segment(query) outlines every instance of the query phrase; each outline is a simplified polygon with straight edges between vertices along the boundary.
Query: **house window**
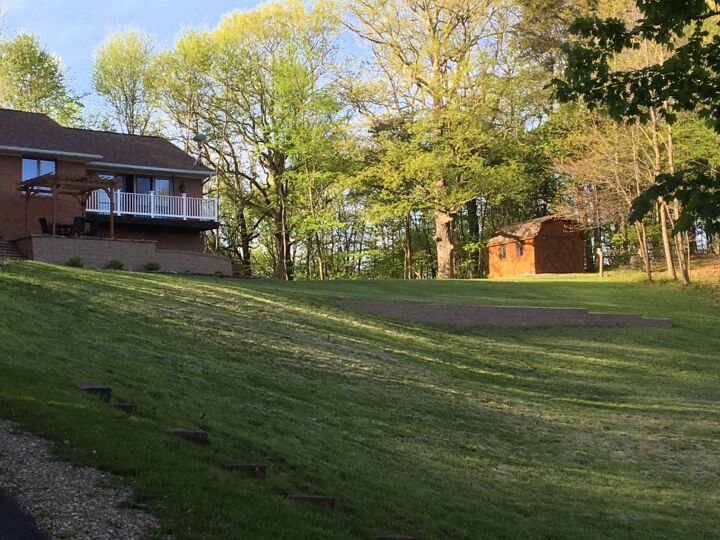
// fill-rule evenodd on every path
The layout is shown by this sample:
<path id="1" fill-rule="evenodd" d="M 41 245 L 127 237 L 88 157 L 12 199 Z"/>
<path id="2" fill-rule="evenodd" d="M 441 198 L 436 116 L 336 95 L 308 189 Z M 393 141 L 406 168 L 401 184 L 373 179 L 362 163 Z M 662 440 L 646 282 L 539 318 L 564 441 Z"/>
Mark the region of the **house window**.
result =
<path id="1" fill-rule="evenodd" d="M 132 192 L 132 181 L 125 176 L 112 173 L 108 172 L 101 172 L 97 174 L 101 179 L 106 180 L 115 180 L 119 181 L 119 185 L 118 190 L 124 192 Z"/>
<path id="2" fill-rule="evenodd" d="M 114 179 L 119 181 L 119 190 L 125 193 L 148 194 L 152 192 L 156 195 L 165 195 L 170 196 L 174 194 L 173 185 L 173 180 L 169 178 L 161 178 L 157 177 L 125 175 L 108 172 L 98 172 L 99 178 L 110 180 Z"/>
<path id="3" fill-rule="evenodd" d="M 142 194 L 149 194 L 152 190 L 152 178 L 148 177 L 137 176 L 135 180 L 135 193 Z"/>
<path id="4" fill-rule="evenodd" d="M 156 195 L 165 196 L 169 196 L 173 195 L 172 184 L 172 180 L 164 178 L 154 178 L 154 191 Z"/>
<path id="5" fill-rule="evenodd" d="M 22 164 L 21 179 L 23 182 L 48 174 L 54 174 L 56 171 L 56 162 L 53 160 L 45 160 L 30 158 L 22 158 Z M 51 189 L 48 187 L 36 187 L 34 192 L 41 194 L 44 196 L 51 196 Z"/>
<path id="6" fill-rule="evenodd" d="M 522 257 L 524 253 L 524 246 L 522 242 L 516 242 L 515 246 L 516 250 L 516 256 L 518 257 Z"/>
<path id="7" fill-rule="evenodd" d="M 500 245 L 498 249 L 498 254 L 500 259 L 503 260 L 506 258 L 506 249 L 505 245 Z"/>
<path id="8" fill-rule="evenodd" d="M 22 158 L 22 181 L 26 181 L 47 174 L 52 174 L 56 172 L 56 162 L 51 160 L 44 160 L 28 158 Z"/>

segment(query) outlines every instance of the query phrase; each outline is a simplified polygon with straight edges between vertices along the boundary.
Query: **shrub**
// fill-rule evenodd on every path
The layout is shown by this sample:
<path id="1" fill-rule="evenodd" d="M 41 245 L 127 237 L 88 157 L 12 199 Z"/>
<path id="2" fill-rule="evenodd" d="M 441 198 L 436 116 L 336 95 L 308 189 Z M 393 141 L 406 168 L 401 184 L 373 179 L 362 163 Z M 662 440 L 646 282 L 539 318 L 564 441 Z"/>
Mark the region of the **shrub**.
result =
<path id="1" fill-rule="evenodd" d="M 79 257 L 71 257 L 65 264 L 66 266 L 76 268 L 81 268 L 85 265 L 84 264 L 83 260 Z"/>
<path id="2" fill-rule="evenodd" d="M 145 272 L 158 272 L 160 269 L 160 264 L 157 262 L 153 261 L 149 261 L 145 263 L 143 268 Z"/>
<path id="3" fill-rule="evenodd" d="M 105 269 L 116 270 L 123 270 L 124 266 L 122 262 L 116 259 L 113 259 L 109 261 L 105 267 Z"/>

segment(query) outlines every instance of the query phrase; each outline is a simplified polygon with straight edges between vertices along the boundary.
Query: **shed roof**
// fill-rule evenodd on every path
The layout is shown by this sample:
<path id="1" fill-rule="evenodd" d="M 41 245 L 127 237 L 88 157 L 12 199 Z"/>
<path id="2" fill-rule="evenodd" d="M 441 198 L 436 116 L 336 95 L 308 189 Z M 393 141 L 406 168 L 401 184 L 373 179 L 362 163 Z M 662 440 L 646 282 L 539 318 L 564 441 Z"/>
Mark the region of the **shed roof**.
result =
<path id="1" fill-rule="evenodd" d="M 45 114 L 27 112 L 0 108 L 0 152 L 10 152 L 64 157 L 73 157 L 99 166 L 124 165 L 136 168 L 158 169 L 186 171 L 194 175 L 212 175 L 212 170 L 201 164 L 197 164 L 194 158 L 163 137 L 130 135 L 104 131 L 63 127 Z"/>
<path id="2" fill-rule="evenodd" d="M 575 224 L 574 220 L 565 217 L 554 215 L 551 215 L 509 225 L 499 230 L 496 235 L 488 241 L 488 245 L 493 245 L 518 240 L 530 239 L 538 236 L 543 225 L 548 222 L 553 221 L 564 221 Z"/>

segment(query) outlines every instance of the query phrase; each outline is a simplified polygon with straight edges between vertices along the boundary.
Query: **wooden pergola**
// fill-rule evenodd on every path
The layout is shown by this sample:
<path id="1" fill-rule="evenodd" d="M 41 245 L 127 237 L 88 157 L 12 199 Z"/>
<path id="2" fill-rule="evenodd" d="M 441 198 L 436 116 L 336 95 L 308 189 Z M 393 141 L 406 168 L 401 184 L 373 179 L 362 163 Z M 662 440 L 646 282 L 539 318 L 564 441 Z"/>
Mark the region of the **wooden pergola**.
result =
<path id="1" fill-rule="evenodd" d="M 119 188 L 120 180 L 112 179 L 104 179 L 97 175 L 86 175 L 82 176 L 74 175 L 50 173 L 18 183 L 18 190 L 25 194 L 25 234 L 28 235 L 28 207 L 32 199 L 38 195 L 52 194 L 52 224 L 51 235 L 56 235 L 56 200 L 59 195 L 69 195 L 75 198 L 81 206 L 84 217 L 87 201 L 92 192 L 100 190 L 106 193 L 109 199 L 110 209 L 109 215 L 110 231 L 110 237 L 114 239 L 114 203 L 113 190 Z"/>

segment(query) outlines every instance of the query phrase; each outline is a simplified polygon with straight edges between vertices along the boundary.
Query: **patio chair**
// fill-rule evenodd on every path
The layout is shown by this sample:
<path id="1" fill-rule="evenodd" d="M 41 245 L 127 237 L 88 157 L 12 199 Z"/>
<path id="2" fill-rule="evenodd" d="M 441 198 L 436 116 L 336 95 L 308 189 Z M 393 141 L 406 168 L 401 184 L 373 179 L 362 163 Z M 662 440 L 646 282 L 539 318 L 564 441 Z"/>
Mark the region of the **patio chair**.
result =
<path id="1" fill-rule="evenodd" d="M 97 236 L 98 228 L 98 222 L 96 221 L 89 221 L 88 224 L 87 231 L 86 229 L 85 235 L 89 237 L 93 237 Z"/>
<path id="2" fill-rule="evenodd" d="M 85 235 L 86 233 L 87 219 L 84 217 L 75 217 L 69 232 L 69 236 L 76 236 Z"/>
<path id="3" fill-rule="evenodd" d="M 39 222 L 41 227 L 41 230 L 42 234 L 47 234 L 47 235 L 51 234 L 51 231 L 48 223 L 46 219 L 44 218 L 39 218 Z"/>

